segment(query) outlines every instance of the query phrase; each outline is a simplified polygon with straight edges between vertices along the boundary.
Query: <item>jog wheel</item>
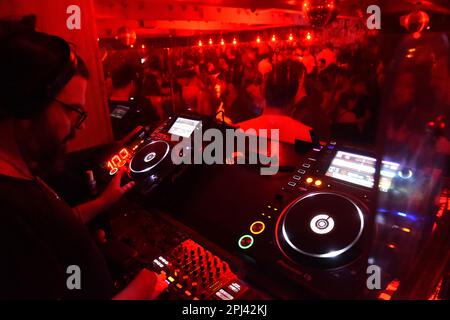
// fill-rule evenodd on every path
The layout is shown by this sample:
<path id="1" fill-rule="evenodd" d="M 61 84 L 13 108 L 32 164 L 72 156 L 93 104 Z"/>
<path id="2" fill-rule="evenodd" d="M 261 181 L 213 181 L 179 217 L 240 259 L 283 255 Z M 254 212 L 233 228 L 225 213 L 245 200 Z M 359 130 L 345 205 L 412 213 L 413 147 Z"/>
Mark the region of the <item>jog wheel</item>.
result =
<path id="1" fill-rule="evenodd" d="M 153 141 L 141 148 L 133 157 L 129 165 L 129 173 L 135 182 L 142 187 L 149 187 L 164 177 L 168 170 L 170 170 L 170 145 L 165 141 L 159 140 L 157 141 Z"/>
<path id="2" fill-rule="evenodd" d="M 315 266 L 335 267 L 344 265 L 359 256 L 359 243 L 362 237 L 364 229 L 364 210 L 355 201 L 344 195 L 333 193 L 320 192 L 311 193 L 297 199 L 287 206 L 280 215 L 276 227 L 276 237 L 278 246 L 287 257 L 295 262 L 302 263 L 311 263 Z"/>

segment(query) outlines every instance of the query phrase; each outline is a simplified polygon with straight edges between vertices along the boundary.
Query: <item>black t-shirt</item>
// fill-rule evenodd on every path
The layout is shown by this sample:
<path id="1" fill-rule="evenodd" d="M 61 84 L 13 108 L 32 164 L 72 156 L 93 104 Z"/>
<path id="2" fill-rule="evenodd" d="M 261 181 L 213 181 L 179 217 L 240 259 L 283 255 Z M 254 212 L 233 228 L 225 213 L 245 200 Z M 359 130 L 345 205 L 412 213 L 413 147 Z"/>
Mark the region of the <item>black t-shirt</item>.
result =
<path id="1" fill-rule="evenodd" d="M 108 299 L 112 297 L 113 291 L 112 281 L 105 262 L 99 250 L 91 238 L 87 228 L 77 219 L 69 206 L 41 182 L 21 179 L 0 175 L 0 299 Z M 70 274 L 65 273 L 70 265 L 78 265 L 81 271 L 81 289 L 68 290 L 66 282 Z"/>

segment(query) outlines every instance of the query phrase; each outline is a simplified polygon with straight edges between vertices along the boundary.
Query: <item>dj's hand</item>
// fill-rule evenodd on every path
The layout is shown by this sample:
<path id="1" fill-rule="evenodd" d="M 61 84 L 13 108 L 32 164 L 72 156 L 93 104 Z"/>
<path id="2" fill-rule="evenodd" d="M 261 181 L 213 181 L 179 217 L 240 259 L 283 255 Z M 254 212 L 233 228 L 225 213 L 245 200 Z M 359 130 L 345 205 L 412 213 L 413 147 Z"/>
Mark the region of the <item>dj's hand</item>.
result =
<path id="1" fill-rule="evenodd" d="M 144 294 L 146 296 L 145 299 L 154 300 L 160 296 L 167 288 L 168 284 L 164 275 L 160 275 L 147 269 L 142 269 L 133 281 L 135 281 L 142 285 Z"/>
<path id="2" fill-rule="evenodd" d="M 153 300 L 157 298 L 163 291 L 165 291 L 168 285 L 165 280 L 165 276 L 156 274 L 155 272 L 150 271 L 147 269 L 142 269 L 138 275 L 131 281 L 127 287 L 114 297 L 115 300 Z"/>
<path id="3" fill-rule="evenodd" d="M 125 167 L 122 167 L 116 174 L 108 185 L 103 193 L 100 197 L 103 203 L 104 207 L 109 207 L 120 199 L 123 195 L 134 187 L 135 182 L 131 181 L 122 186 L 121 185 L 121 181 L 123 176 L 125 175 L 127 171 Z"/>

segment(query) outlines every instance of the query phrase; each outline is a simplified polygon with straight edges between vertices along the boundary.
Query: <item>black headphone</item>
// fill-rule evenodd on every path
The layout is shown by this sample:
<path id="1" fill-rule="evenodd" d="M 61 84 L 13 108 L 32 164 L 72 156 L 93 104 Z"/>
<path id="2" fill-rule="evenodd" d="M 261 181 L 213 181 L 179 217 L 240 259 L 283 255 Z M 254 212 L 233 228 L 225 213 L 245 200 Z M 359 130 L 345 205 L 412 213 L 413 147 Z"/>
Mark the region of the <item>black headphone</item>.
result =
<path id="1" fill-rule="evenodd" d="M 4 39 L 0 49 L 0 64 L 5 71 L 0 74 L 0 119 L 5 118 L 31 119 L 43 112 L 46 108 L 76 73 L 79 59 L 68 43 L 61 38 L 43 33 L 33 31 L 12 34 Z"/>

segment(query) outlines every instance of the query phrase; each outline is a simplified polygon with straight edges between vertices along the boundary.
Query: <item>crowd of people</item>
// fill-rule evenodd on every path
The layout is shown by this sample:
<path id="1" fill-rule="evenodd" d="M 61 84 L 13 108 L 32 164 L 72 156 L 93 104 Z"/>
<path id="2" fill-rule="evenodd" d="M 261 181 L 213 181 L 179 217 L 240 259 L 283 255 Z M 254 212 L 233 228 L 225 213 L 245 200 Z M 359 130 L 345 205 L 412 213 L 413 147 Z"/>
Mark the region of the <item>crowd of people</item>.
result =
<path id="1" fill-rule="evenodd" d="M 330 138 L 341 139 L 355 143 L 372 143 L 375 136 L 380 99 L 379 89 L 383 76 L 383 64 L 378 55 L 378 47 L 375 41 L 369 38 L 363 43 L 337 47 L 328 42 L 324 47 L 314 46 L 292 45 L 240 44 L 239 46 L 202 48 L 198 47 L 167 49 L 158 54 L 150 54 L 136 64 L 126 63 L 107 71 L 110 80 L 110 96 L 114 105 L 114 100 L 123 100 L 128 97 L 140 101 L 151 109 L 150 119 L 163 119 L 172 113 L 188 110 L 206 115 L 219 117 L 229 123 L 237 125 L 242 122 L 261 116 L 267 107 L 275 103 L 282 113 L 291 117 L 314 129 L 317 136 L 325 140 Z M 117 98 L 117 93 L 127 86 L 125 97 Z"/>

